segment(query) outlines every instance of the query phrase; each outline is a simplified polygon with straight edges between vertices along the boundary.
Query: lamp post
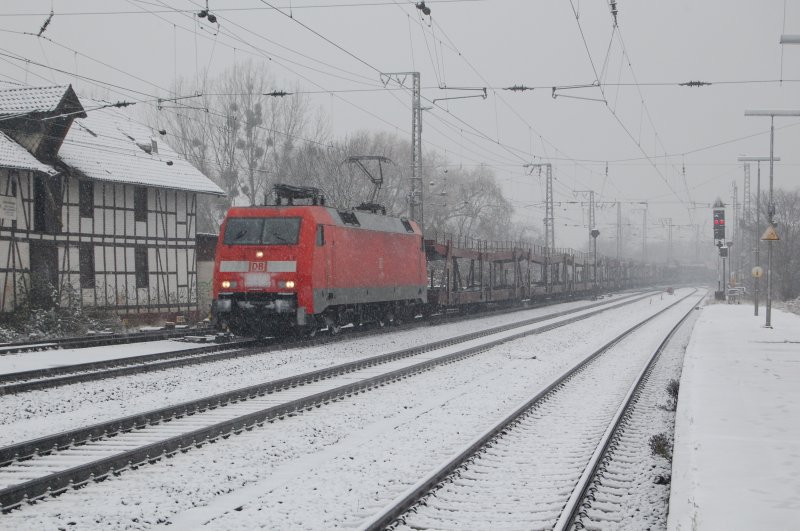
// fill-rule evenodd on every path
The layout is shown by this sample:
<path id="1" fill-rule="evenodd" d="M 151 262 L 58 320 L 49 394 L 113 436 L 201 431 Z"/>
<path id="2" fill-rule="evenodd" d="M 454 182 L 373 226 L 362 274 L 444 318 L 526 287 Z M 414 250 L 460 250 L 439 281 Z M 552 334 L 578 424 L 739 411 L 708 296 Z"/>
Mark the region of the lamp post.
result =
<path id="1" fill-rule="evenodd" d="M 597 238 L 601 232 L 595 228 L 590 231 L 590 235 L 593 240 L 593 266 L 594 288 L 594 293 L 596 298 L 598 292 L 597 266 Z"/>
<path id="2" fill-rule="evenodd" d="M 745 116 L 770 116 L 770 153 L 769 157 L 770 167 L 770 179 L 768 209 L 768 222 L 770 227 L 774 227 L 774 219 L 775 207 L 773 201 L 774 159 L 774 117 L 795 117 L 800 116 L 800 110 L 745 110 Z M 772 328 L 771 323 L 772 281 L 771 274 L 773 249 L 772 240 L 768 240 L 768 249 L 767 280 L 766 307 L 766 318 L 765 327 Z"/>
<path id="3" fill-rule="evenodd" d="M 741 162 L 757 162 L 757 181 L 756 204 L 755 227 L 754 233 L 755 237 L 755 245 L 754 249 L 755 255 L 755 266 L 760 267 L 760 235 L 759 231 L 760 223 L 760 185 L 761 181 L 760 166 L 760 162 L 765 162 L 770 161 L 770 157 L 766 156 L 759 157 L 757 156 L 741 156 L 736 159 Z M 759 293 L 760 277 L 754 277 L 754 315 L 759 316 Z M 773 157 L 772 161 L 780 161 L 780 157 Z"/>

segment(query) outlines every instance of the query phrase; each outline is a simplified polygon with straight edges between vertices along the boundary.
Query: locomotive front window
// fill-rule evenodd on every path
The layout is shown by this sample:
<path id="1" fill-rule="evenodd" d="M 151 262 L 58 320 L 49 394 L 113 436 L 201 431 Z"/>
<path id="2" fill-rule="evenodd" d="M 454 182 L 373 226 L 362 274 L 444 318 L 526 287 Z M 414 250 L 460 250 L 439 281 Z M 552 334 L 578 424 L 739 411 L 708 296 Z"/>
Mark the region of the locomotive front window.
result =
<path id="1" fill-rule="evenodd" d="M 228 218 L 223 241 L 225 245 L 296 245 L 299 236 L 300 218 Z"/>
<path id="2" fill-rule="evenodd" d="M 293 245 L 297 243 L 299 232 L 300 222 L 300 218 L 265 218 L 262 236 L 262 244 L 267 245 Z"/>
<path id="3" fill-rule="evenodd" d="M 263 220 L 258 218 L 230 218 L 228 219 L 224 238 L 224 244 L 229 245 L 238 245 L 259 244 L 263 226 Z"/>

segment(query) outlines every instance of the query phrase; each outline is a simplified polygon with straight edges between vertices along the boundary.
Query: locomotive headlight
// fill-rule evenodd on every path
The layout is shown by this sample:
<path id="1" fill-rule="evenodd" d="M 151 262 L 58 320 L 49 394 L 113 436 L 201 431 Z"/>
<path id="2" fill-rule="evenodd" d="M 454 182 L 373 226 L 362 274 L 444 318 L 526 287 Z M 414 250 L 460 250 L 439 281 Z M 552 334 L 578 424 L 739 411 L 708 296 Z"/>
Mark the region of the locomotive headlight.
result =
<path id="1" fill-rule="evenodd" d="M 286 288 L 294 288 L 295 286 L 295 282 L 291 280 L 287 281 L 286 282 Z"/>
<path id="2" fill-rule="evenodd" d="M 291 289 L 295 287 L 295 282 L 292 280 L 289 280 L 285 281 L 279 281 L 278 283 L 278 287 L 281 288 L 287 288 Z"/>
<path id="3" fill-rule="evenodd" d="M 257 250 L 255 254 L 256 258 L 263 258 L 264 256 L 264 252 L 260 250 L 258 252 Z"/>
<path id="4" fill-rule="evenodd" d="M 221 281 L 221 288 L 225 289 L 236 288 L 238 284 L 237 283 L 236 281 L 224 280 L 225 281 Z"/>

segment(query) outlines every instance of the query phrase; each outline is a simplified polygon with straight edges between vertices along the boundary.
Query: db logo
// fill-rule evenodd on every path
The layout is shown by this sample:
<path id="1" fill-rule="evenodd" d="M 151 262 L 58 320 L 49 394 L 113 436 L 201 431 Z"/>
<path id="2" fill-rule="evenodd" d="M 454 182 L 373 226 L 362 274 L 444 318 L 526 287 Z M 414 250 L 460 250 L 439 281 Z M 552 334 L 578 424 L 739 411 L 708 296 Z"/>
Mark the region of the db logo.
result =
<path id="1" fill-rule="evenodd" d="M 250 271 L 253 272 L 266 272 L 267 268 L 266 266 L 266 262 L 251 262 L 250 267 Z"/>

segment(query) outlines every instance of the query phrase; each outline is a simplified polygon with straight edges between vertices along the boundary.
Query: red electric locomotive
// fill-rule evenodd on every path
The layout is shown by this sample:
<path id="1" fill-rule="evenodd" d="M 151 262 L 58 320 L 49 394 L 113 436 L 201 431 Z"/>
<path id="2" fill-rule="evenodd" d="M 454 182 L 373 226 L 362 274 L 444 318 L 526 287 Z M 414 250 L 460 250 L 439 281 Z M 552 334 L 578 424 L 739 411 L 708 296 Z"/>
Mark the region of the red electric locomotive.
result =
<path id="1" fill-rule="evenodd" d="M 212 313 L 216 324 L 237 334 L 250 335 L 278 334 L 293 331 L 313 332 L 326 326 L 335 334 L 343 324 L 373 321 L 383 322 L 414 315 L 427 300 L 426 281 L 426 259 L 421 231 L 414 221 L 358 210 L 340 210 L 324 206 L 324 200 L 317 189 L 280 185 L 276 187 L 277 206 L 235 207 L 230 209 L 221 227 L 215 258 Z"/>

